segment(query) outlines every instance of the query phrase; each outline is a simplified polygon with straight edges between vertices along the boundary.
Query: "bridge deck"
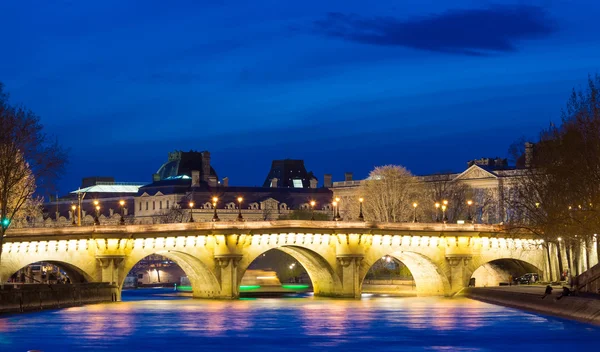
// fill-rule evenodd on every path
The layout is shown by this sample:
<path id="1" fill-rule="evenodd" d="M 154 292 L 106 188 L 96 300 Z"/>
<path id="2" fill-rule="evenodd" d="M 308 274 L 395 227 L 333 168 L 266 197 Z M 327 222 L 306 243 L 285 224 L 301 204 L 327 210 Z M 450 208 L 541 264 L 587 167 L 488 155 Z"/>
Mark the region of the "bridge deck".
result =
<path id="1" fill-rule="evenodd" d="M 392 223 L 358 222 L 315 221 L 293 220 L 281 220 L 279 221 L 242 222 L 202 222 L 144 225 L 123 225 L 119 226 L 111 225 L 40 228 L 30 228 L 8 229 L 5 239 L 7 242 L 57 236 L 63 238 L 75 239 L 99 236 L 104 238 L 108 235 L 114 238 L 138 238 L 156 235 L 170 237 L 194 235 L 235 234 L 309 233 L 322 234 L 371 234 L 435 236 L 446 233 L 463 236 L 478 236 L 482 235 L 493 236 L 501 234 L 508 235 L 507 231 L 500 225 L 470 224 L 418 223 Z M 518 234 L 522 237 L 523 233 Z"/>

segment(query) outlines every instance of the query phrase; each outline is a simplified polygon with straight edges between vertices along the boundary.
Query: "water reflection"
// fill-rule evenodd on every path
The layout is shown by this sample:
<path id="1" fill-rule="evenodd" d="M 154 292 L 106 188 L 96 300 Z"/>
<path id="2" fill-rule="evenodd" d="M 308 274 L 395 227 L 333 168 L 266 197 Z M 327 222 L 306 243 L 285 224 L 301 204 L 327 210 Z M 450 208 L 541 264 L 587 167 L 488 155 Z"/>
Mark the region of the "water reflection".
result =
<path id="1" fill-rule="evenodd" d="M 299 299 L 266 299 L 231 301 L 192 300 L 172 295 L 166 297 L 162 291 L 147 292 L 137 291 L 129 296 L 124 292 L 124 302 L 0 317 L 0 351 L 23 351 L 36 348 L 43 351 L 92 350 L 165 351 L 214 350 L 243 349 L 247 351 L 264 351 L 276 349 L 303 351 L 307 349 L 332 351 L 373 350 L 381 351 L 414 350 L 449 351 L 485 351 L 519 349 L 552 351 L 570 349 L 574 346 L 598 346 L 600 329 L 582 324 L 536 315 L 465 299 L 407 298 L 377 298 L 358 300 L 331 300 L 306 297 Z"/>

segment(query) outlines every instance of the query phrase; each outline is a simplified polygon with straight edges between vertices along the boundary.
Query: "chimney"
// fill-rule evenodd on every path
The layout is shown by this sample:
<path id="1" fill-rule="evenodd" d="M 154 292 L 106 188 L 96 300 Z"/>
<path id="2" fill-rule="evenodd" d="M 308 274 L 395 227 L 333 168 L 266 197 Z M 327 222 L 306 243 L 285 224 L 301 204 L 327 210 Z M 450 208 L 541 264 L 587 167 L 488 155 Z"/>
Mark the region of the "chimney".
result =
<path id="1" fill-rule="evenodd" d="M 204 151 L 203 153 L 202 151 L 202 171 L 203 181 L 208 182 L 211 175 L 210 157 L 210 153 L 208 151 Z"/>
<path id="2" fill-rule="evenodd" d="M 158 173 L 154 173 L 156 174 L 153 174 L 153 182 L 161 181 L 160 180 L 160 175 Z"/>
<path id="3" fill-rule="evenodd" d="M 525 166 L 526 168 L 530 168 L 533 161 L 533 152 L 534 144 L 530 142 L 526 142 L 525 145 Z"/>
<path id="4" fill-rule="evenodd" d="M 191 185 L 192 187 L 196 187 L 200 186 L 200 171 L 198 170 L 192 170 L 191 173 L 191 179 L 192 177 Z"/>
<path id="5" fill-rule="evenodd" d="M 212 175 L 208 177 L 208 185 L 211 187 L 217 187 L 218 185 L 218 180 L 216 176 Z"/>
<path id="6" fill-rule="evenodd" d="M 229 181 L 228 177 L 224 177 L 222 180 L 222 186 L 224 187 L 228 187 L 228 181 Z"/>
<path id="7" fill-rule="evenodd" d="M 353 173 L 351 172 L 345 172 L 345 181 L 352 181 L 353 177 Z"/>
<path id="8" fill-rule="evenodd" d="M 278 179 L 274 177 L 274 178 L 271 179 L 271 187 L 273 188 L 277 188 L 278 186 Z"/>
<path id="9" fill-rule="evenodd" d="M 330 174 L 325 174 L 324 177 L 324 185 L 322 185 L 326 188 L 331 188 L 332 186 L 332 175 Z"/>
<path id="10" fill-rule="evenodd" d="M 316 178 L 311 178 L 310 181 L 310 188 L 314 188 L 313 189 L 317 188 L 318 184 L 318 182 Z"/>

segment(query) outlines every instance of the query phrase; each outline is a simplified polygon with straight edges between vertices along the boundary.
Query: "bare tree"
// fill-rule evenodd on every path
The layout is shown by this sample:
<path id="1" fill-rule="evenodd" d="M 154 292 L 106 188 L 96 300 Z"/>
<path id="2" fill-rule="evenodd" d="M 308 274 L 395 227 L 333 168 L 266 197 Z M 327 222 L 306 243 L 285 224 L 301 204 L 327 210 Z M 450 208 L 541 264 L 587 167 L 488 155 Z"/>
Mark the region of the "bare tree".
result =
<path id="1" fill-rule="evenodd" d="M 598 241 L 593 238 L 600 225 L 600 213 L 598 207 L 600 203 L 600 76 L 589 77 L 587 87 L 583 90 L 573 90 L 562 116 L 562 124 L 558 126 L 552 125 L 542 131 L 533 151 L 531 167 L 524 170 L 513 188 L 515 195 L 509 198 L 506 206 L 514 212 L 510 219 L 510 227 L 516 229 L 524 227 L 537 234 L 549 244 L 564 246 L 567 262 L 564 266 L 568 267 L 571 273 L 578 274 L 579 263 L 590 265 L 591 259 L 587 250 L 583 259 L 580 254 L 584 243 L 586 250 L 594 241 L 598 247 Z M 560 255 L 558 261 L 561 272 L 564 265 Z"/>
<path id="2" fill-rule="evenodd" d="M 423 203 L 421 208 L 425 218 L 428 220 L 433 220 L 440 217 L 439 212 L 434 206 L 435 202 L 441 204 L 444 200 L 448 202 L 447 206 L 446 215 L 449 221 L 455 221 L 462 217 L 466 219 L 467 201 L 472 195 L 472 189 L 465 184 L 454 180 L 454 175 L 447 173 L 428 176 L 423 178 L 424 184 L 424 191 L 421 198 Z"/>
<path id="3" fill-rule="evenodd" d="M 179 207 L 174 206 L 169 209 L 165 209 L 161 210 L 158 214 L 152 217 L 153 223 L 157 224 L 178 223 L 182 223 L 185 217 L 188 212 L 185 211 Z"/>
<path id="4" fill-rule="evenodd" d="M 0 216 L 2 223 L 0 235 L 0 256 L 2 251 L 2 247 L 6 229 L 17 216 L 23 207 L 32 197 L 36 189 L 36 182 L 46 188 L 50 187 L 51 183 L 62 171 L 66 162 L 66 154 L 56 141 L 48 138 L 43 132 L 39 117 L 29 110 L 21 106 L 9 105 L 8 94 L 3 91 L 3 85 L 0 84 L 0 145 Z"/>
<path id="5" fill-rule="evenodd" d="M 389 222 L 398 222 L 410 220 L 412 213 L 412 204 L 417 198 L 420 190 L 421 184 L 408 170 L 401 166 L 393 165 L 388 165 L 377 167 L 370 173 L 368 178 L 362 182 L 357 193 L 364 199 L 363 210 L 365 219 L 370 221 Z"/>

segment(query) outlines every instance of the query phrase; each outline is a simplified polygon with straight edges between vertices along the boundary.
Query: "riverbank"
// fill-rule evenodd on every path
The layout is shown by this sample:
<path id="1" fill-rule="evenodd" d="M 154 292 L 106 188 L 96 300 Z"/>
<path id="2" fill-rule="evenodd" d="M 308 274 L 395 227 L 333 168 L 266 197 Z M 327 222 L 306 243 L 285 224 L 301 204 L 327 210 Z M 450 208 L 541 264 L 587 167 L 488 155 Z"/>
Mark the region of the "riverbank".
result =
<path id="1" fill-rule="evenodd" d="M 553 293 L 542 299 L 545 288 L 544 286 L 524 286 L 508 287 L 469 287 L 462 291 L 462 295 L 469 298 L 485 302 L 553 316 L 575 320 L 581 322 L 600 326 L 600 297 L 588 297 L 568 296 L 557 299 L 562 292 L 561 287 L 554 287 Z"/>
<path id="2" fill-rule="evenodd" d="M 106 283 L 86 283 L 84 284 L 20 284 L 16 285 L 10 284 L 4 284 L 0 286 L 0 313 L 9 313 L 35 311 L 46 309 L 53 309 L 97 303 L 110 302 L 116 301 L 118 292 L 117 287 Z"/>

